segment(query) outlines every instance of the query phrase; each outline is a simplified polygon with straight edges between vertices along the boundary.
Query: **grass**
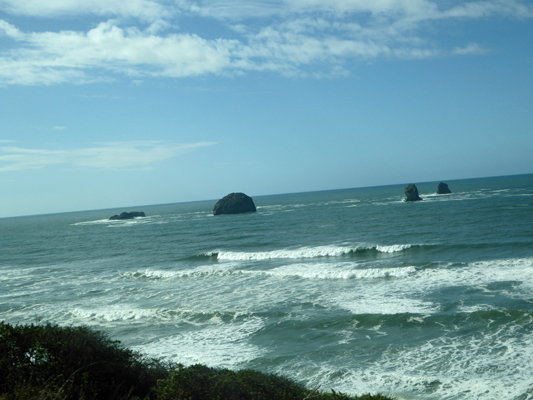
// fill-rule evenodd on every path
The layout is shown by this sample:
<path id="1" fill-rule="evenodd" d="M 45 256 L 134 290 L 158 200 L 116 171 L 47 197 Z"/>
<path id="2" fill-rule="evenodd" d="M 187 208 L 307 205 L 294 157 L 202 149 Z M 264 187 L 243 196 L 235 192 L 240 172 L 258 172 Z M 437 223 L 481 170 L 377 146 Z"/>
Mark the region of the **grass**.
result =
<path id="1" fill-rule="evenodd" d="M 56 325 L 12 325 L 0 322 L 0 400 L 23 399 L 62 400 L 80 399 L 89 400 L 288 400 L 386 400 L 391 398 L 379 395 L 350 396 L 332 391 L 327 393 L 309 389 L 286 378 L 250 370 L 235 371 L 208 367 L 203 365 L 184 366 L 179 364 L 171 364 L 148 358 L 124 347 L 117 341 L 111 340 L 103 333 L 84 327 L 60 327 Z"/>

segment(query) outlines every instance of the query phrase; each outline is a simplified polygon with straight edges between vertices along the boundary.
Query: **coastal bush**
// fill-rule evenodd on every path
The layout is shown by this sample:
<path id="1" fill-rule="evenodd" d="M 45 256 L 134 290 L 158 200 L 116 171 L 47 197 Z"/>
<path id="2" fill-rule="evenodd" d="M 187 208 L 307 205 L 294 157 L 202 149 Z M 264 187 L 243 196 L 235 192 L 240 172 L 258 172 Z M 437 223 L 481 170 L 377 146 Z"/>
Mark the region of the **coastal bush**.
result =
<path id="1" fill-rule="evenodd" d="M 22 399 L 67 400 L 262 400 L 391 400 L 381 395 L 367 395 L 355 397 L 335 392 L 323 392 L 308 389 L 301 385 L 282 377 L 250 370 L 233 371 L 198 365 L 189 366 L 166 364 L 153 359 L 148 359 L 137 353 L 123 347 L 120 342 L 111 340 L 103 333 L 84 327 L 61 327 L 49 324 L 43 325 L 13 326 L 0 321 L 0 400 Z"/>
<path id="2" fill-rule="evenodd" d="M 250 370 L 230 371 L 232 370 L 211 368 L 198 364 L 186 368 L 180 365 L 174 370 L 170 372 L 169 378 L 159 381 L 157 387 L 157 400 L 312 400 L 391 400 L 390 398 L 379 395 L 364 395 L 360 397 L 354 397 L 332 391 L 328 393 L 318 392 L 318 390 L 310 390 L 301 385 L 282 377 Z"/>
<path id="3" fill-rule="evenodd" d="M 38 393 L 40 398 L 77 399 L 118 399 L 136 397 L 144 398 L 148 396 L 158 380 L 167 376 L 168 372 L 162 365 L 152 360 L 145 360 L 141 355 L 122 347 L 118 341 L 112 341 L 103 333 L 93 331 L 85 327 L 61 327 L 49 324 L 45 325 L 13 326 L 0 322 L 0 377 L 0 395 L 4 398 L 18 398 L 22 395 L 27 398 L 32 398 Z"/>
<path id="4" fill-rule="evenodd" d="M 187 368 L 180 366 L 175 370 L 171 372 L 169 378 L 158 382 L 157 389 L 157 398 L 161 400 L 176 400 L 180 399 L 197 400 L 214 400 L 218 399 L 231 400 L 267 400 L 271 399 L 288 400 L 295 400 L 304 399 L 309 392 L 305 388 L 292 382 L 287 379 L 250 370 L 233 371 L 225 369 L 215 369 L 200 365 L 194 365 Z"/>

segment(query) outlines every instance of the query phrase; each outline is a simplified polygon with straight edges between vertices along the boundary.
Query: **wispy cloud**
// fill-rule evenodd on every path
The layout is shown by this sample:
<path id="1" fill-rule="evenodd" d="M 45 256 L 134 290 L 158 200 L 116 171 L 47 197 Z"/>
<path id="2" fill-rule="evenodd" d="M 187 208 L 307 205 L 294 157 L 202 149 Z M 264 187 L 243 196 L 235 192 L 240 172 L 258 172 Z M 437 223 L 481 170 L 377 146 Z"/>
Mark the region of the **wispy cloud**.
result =
<path id="1" fill-rule="evenodd" d="M 499 0 L 465 1 L 459 0 L 451 2 L 446 2 L 431 0 L 273 0 L 257 0 L 253 2 L 245 0 L 226 0 L 222 2 L 218 0 L 182 0 L 178 2 L 181 10 L 197 13 L 219 19 L 239 19 L 272 16 L 279 16 L 289 18 L 299 15 L 327 14 L 337 18 L 360 13 L 365 14 L 373 18 L 382 18 L 386 15 L 395 21 L 407 17 L 412 20 L 421 20 L 456 17 L 476 18 L 493 15 L 532 16 L 533 9 L 530 3 L 518 0 Z"/>
<path id="2" fill-rule="evenodd" d="M 462 48 L 458 47 L 454 48 L 452 53 L 456 55 L 460 55 L 479 54 L 484 54 L 489 52 L 490 51 L 482 47 L 476 43 L 471 43 L 466 46 Z"/>
<path id="3" fill-rule="evenodd" d="M 155 0 L 52 0 L 0 0 L 0 9 L 11 14 L 36 17 L 80 16 L 85 15 L 118 16 L 126 18 L 137 18 L 144 21 L 153 21 L 158 19 L 171 17 L 173 13 L 171 8 L 163 2 Z"/>
<path id="4" fill-rule="evenodd" d="M 342 76 L 350 73 L 346 66 L 348 60 L 358 60 L 430 58 L 457 55 L 480 55 L 487 51 L 471 40 L 451 49 L 428 38 L 428 27 L 434 37 L 435 22 L 462 21 L 498 16 L 521 19 L 533 17 L 533 4 L 518 0 L 497 0 L 438 2 L 433 0 L 260 0 L 252 2 L 243 0 L 177 0 L 173 2 L 161 0 L 30 0 L 0 0 L 0 12 L 29 17 L 44 17 L 92 15 L 104 19 L 94 28 L 84 31 L 28 32 L 0 19 L 0 39 L 10 43 L 0 54 L 0 85 L 25 84 L 85 83 L 108 80 L 123 76 L 136 80 L 149 76 L 174 78 L 207 75 L 237 75 L 251 71 L 269 71 L 290 76 Z M 215 19 L 230 29 L 216 37 L 203 38 L 199 32 L 184 32 L 176 28 L 176 23 L 191 17 L 210 23 Z"/>
<path id="5" fill-rule="evenodd" d="M 92 147 L 64 150 L 34 149 L 15 147 L 0 147 L 0 172 L 43 168 L 50 165 L 65 164 L 96 169 L 119 170 L 134 170 L 151 168 L 155 164 L 163 160 L 172 158 L 196 149 L 216 145 L 212 142 L 202 142 L 187 144 L 180 144 L 164 142 L 145 141 L 127 142 L 107 143 Z"/>

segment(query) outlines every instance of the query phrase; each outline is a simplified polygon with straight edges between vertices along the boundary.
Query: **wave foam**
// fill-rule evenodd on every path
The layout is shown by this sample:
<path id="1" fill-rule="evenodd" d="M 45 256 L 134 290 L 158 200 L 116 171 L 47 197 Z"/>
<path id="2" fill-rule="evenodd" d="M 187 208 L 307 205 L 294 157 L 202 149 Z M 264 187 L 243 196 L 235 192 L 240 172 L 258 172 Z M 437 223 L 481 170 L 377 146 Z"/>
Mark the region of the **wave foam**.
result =
<path id="1" fill-rule="evenodd" d="M 406 244 L 404 245 L 397 245 L 383 246 L 379 246 L 381 245 L 376 246 L 376 250 L 380 252 L 387 253 L 391 253 L 398 252 L 411 248 L 411 244 Z"/>
<path id="2" fill-rule="evenodd" d="M 212 367 L 223 368 L 238 368 L 242 363 L 250 361 L 263 355 L 266 351 L 248 341 L 249 337 L 259 330 L 264 327 L 264 321 L 256 316 L 243 321 L 227 323 L 220 322 L 215 326 L 198 326 L 189 331 L 180 332 L 173 336 L 169 336 L 141 346 L 137 346 L 136 350 L 152 357 L 165 359 L 187 365 L 191 365 L 199 363 Z"/>
<path id="3" fill-rule="evenodd" d="M 77 320 L 82 320 L 86 322 L 90 321 L 109 322 L 138 321 L 154 317 L 158 310 L 148 309 L 140 309 L 127 307 L 123 305 L 116 305 L 114 306 L 108 306 L 104 308 L 90 309 L 75 308 L 71 312 L 72 317 Z"/>
<path id="4" fill-rule="evenodd" d="M 344 246 L 328 246 L 306 247 L 295 249 L 285 249 L 262 252 L 240 252 L 224 251 L 208 253 L 209 254 L 217 254 L 217 260 L 224 260 L 242 261 L 251 260 L 286 259 L 330 257 L 339 257 L 345 255 L 374 250 L 383 253 L 390 253 L 399 252 L 411 248 L 412 244 L 399 244 L 397 245 L 376 245 L 378 246 L 365 245 L 352 247 Z"/>
<path id="5" fill-rule="evenodd" d="M 337 257 L 352 252 L 354 249 L 347 247 L 340 247 L 320 246 L 322 247 L 304 248 L 289 250 L 280 250 L 264 252 L 218 252 L 217 258 L 220 260 L 256 260 L 279 259 L 292 259 L 305 258 L 328 257 Z"/>
<path id="6" fill-rule="evenodd" d="M 171 270 L 143 270 L 128 275 L 134 278 L 142 278 L 158 280 L 169 280 L 193 277 L 219 275 L 217 276 L 240 275 L 257 275 L 281 277 L 297 277 L 305 279 L 320 279 L 324 280 L 335 279 L 346 279 L 346 280 L 394 278 L 405 278 L 411 276 L 417 272 L 415 266 L 384 268 L 357 268 L 357 264 L 348 262 L 346 263 L 338 263 L 290 264 L 268 270 L 251 270 L 239 269 L 235 266 L 228 267 L 220 266 L 207 266 L 191 269 L 175 271 Z"/>
<path id="7" fill-rule="evenodd" d="M 491 283 L 516 282 L 515 290 L 520 288 L 533 292 L 533 258 L 521 258 L 519 259 L 499 259 L 495 260 L 474 262 L 462 267 L 433 269 L 429 269 L 421 271 L 419 277 L 424 283 L 427 289 L 433 290 L 439 287 L 463 286 L 468 287 L 485 287 Z"/>
<path id="8" fill-rule="evenodd" d="M 295 276 L 308 279 L 376 279 L 392 277 L 399 278 L 404 278 L 414 274 L 416 270 L 414 266 L 393 268 L 381 268 L 355 269 L 353 263 L 347 263 L 343 265 L 341 264 L 328 265 L 321 264 L 313 266 L 306 264 L 298 264 L 279 267 L 268 271 L 262 272 L 267 275 L 278 276 Z"/>
<path id="9" fill-rule="evenodd" d="M 148 269 L 126 274 L 127 277 L 140 278 L 152 279 L 156 280 L 160 279 L 165 280 L 193 277 L 208 275 L 213 275 L 228 274 L 232 272 L 234 267 L 232 265 L 216 266 L 211 266 L 207 265 L 191 269 L 179 270 L 156 270 Z"/>

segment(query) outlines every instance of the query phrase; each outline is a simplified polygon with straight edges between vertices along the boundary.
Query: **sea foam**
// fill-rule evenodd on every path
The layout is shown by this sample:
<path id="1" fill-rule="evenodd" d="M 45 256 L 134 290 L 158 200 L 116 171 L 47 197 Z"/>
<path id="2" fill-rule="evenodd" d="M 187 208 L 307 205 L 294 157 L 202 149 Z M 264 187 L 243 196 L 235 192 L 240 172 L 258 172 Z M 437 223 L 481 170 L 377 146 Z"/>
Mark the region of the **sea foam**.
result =
<path id="1" fill-rule="evenodd" d="M 393 253 L 402 251 L 411 248 L 412 244 L 397 244 L 395 245 L 377 245 L 331 246 L 304 247 L 293 249 L 284 249 L 260 252 L 245 252 L 223 251 L 213 252 L 210 254 L 217 254 L 217 260 L 254 260 L 283 259 L 316 258 L 321 257 L 335 257 L 367 251 L 375 251 L 383 253 Z"/>
<path id="2" fill-rule="evenodd" d="M 201 325 L 186 331 L 182 331 L 175 335 L 168 336 L 138 347 L 142 353 L 155 358 L 163 358 L 186 365 L 190 365 L 200 363 L 208 366 L 220 368 L 237 368 L 241 365 L 263 355 L 265 351 L 250 343 L 248 338 L 264 326 L 263 319 L 256 317 L 251 317 L 241 321 L 236 321 L 228 323 L 210 321 L 208 329 Z"/>
<path id="3" fill-rule="evenodd" d="M 362 279 L 397 278 L 404 278 L 413 274 L 417 271 L 414 266 L 391 268 L 354 268 L 354 263 L 343 263 L 341 264 L 318 264 L 314 265 L 306 264 L 292 264 L 261 272 L 268 275 L 289 277 L 294 276 L 309 279 Z"/>

